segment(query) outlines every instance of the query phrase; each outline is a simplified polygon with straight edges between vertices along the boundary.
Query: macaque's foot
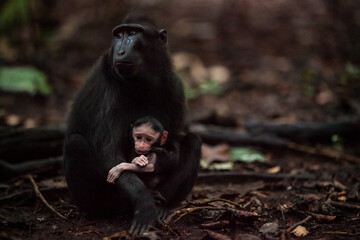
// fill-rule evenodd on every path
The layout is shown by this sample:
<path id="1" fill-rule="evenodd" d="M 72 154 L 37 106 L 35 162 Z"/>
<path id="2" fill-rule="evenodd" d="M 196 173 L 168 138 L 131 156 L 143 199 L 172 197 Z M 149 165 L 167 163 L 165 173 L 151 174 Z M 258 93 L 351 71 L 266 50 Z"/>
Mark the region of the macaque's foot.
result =
<path id="1" fill-rule="evenodd" d="M 154 201 L 156 206 L 163 206 L 165 205 L 167 201 L 162 195 L 160 192 L 154 190 L 150 190 L 150 192 L 152 195 L 154 199 Z"/>
<path id="2" fill-rule="evenodd" d="M 135 214 L 133 222 L 131 227 L 129 231 L 130 235 L 140 235 L 149 230 L 149 229 L 154 223 L 158 221 L 158 210 L 153 204 L 143 203 L 135 210 Z"/>
<path id="3" fill-rule="evenodd" d="M 158 224 L 162 224 L 162 223 L 165 219 L 167 216 L 169 212 L 169 210 L 165 208 L 161 207 L 158 207 L 157 210 L 157 222 Z"/>

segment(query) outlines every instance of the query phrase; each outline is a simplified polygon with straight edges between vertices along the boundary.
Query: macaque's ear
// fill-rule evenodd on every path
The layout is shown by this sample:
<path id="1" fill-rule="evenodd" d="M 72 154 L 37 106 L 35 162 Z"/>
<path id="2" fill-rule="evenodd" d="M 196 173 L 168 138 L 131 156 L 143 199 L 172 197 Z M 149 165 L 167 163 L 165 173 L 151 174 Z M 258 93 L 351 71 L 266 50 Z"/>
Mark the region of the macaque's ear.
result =
<path id="1" fill-rule="evenodd" d="M 161 29 L 159 32 L 160 40 L 162 43 L 162 44 L 166 44 L 167 42 L 167 31 L 165 29 Z"/>
<path id="2" fill-rule="evenodd" d="M 168 135 L 168 132 L 166 131 L 164 131 L 161 137 L 160 141 L 160 145 L 164 145 L 166 143 Z"/>

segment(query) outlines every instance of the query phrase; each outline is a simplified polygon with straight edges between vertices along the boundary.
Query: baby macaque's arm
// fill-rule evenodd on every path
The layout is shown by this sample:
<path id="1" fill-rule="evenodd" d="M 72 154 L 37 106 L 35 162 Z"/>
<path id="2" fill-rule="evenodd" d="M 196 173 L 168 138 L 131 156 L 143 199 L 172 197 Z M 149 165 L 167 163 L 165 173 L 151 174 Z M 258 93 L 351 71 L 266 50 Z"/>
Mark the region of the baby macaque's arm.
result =
<path id="1" fill-rule="evenodd" d="M 107 181 L 110 183 L 111 183 L 115 184 L 115 180 L 119 177 L 121 173 L 129 168 L 132 164 L 130 163 L 123 162 L 110 169 L 107 177 Z"/>
<path id="2" fill-rule="evenodd" d="M 115 184 L 115 180 L 120 176 L 123 171 L 143 172 L 153 172 L 154 170 L 154 165 L 153 163 L 149 163 L 143 167 L 139 166 L 136 164 L 132 162 L 133 163 L 128 163 L 124 162 L 117 165 L 111 169 L 110 170 L 107 177 L 107 181 L 110 183 L 111 183 Z M 134 158 L 133 162 L 135 160 Z"/>

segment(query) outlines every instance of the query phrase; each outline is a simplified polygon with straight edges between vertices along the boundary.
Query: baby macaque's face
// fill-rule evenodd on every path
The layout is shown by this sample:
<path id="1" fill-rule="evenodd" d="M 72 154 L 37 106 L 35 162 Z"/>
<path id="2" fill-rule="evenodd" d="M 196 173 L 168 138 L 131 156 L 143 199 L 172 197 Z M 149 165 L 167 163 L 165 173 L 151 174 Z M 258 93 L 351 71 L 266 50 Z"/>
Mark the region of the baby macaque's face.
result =
<path id="1" fill-rule="evenodd" d="M 158 140 L 160 136 L 160 133 L 152 129 L 150 125 L 146 124 L 145 124 L 138 127 L 134 127 L 132 133 L 135 145 L 135 152 L 138 154 L 142 155 L 146 154 L 151 150 L 153 146 Z"/>

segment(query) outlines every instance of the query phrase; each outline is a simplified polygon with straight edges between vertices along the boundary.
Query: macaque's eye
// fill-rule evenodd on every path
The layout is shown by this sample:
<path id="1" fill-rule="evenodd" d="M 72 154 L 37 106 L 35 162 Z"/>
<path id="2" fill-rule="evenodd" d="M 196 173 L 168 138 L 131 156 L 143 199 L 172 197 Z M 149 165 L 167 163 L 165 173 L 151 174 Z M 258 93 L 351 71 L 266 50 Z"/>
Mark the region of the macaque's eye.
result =
<path id="1" fill-rule="evenodd" d="M 150 138 L 146 138 L 147 143 L 148 142 L 151 142 L 153 140 Z"/>
<path id="2" fill-rule="evenodd" d="M 132 30 L 133 31 L 130 31 L 128 35 L 131 36 L 136 34 L 136 31 Z"/>
<path id="3" fill-rule="evenodd" d="M 137 141 L 138 140 L 141 140 L 141 136 L 136 136 Z"/>
<path id="4" fill-rule="evenodd" d="M 120 38 L 122 38 L 123 34 L 121 33 L 122 32 L 118 33 L 117 37 Z"/>

